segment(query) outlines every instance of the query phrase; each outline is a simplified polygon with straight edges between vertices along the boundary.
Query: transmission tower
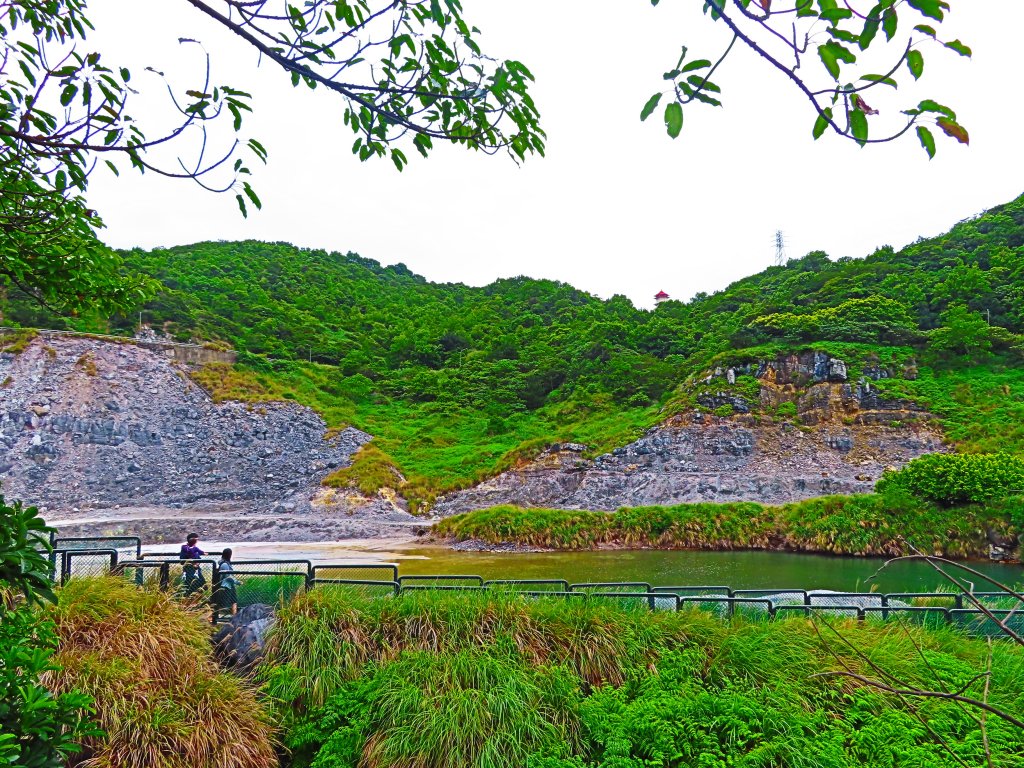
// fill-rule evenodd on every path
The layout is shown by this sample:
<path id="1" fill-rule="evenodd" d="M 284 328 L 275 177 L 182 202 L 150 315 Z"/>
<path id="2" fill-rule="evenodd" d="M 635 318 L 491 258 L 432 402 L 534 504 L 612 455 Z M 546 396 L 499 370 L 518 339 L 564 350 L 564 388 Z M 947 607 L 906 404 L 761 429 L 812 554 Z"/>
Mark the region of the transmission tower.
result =
<path id="1" fill-rule="evenodd" d="M 775 266 L 783 266 L 787 260 L 784 234 L 781 230 L 777 230 L 775 234 Z"/>

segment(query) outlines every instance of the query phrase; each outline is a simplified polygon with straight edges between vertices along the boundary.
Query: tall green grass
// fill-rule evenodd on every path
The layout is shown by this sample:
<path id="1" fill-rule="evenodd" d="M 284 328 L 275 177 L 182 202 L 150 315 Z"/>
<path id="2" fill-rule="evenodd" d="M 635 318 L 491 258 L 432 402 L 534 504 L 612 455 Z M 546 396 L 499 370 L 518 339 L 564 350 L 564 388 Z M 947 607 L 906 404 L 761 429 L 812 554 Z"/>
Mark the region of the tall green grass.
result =
<path id="1" fill-rule="evenodd" d="M 295 766 L 401 766 L 407 768 L 649 768 L 656 766 L 873 767 L 983 765 L 985 757 L 974 712 L 953 702 L 931 699 L 909 701 L 877 691 L 837 672 L 849 671 L 871 677 L 890 675 L 907 686 L 982 695 L 989 647 L 948 628 L 934 630 L 840 619 L 814 624 L 803 618 L 773 621 L 721 620 L 702 610 L 662 613 L 597 601 L 580 603 L 496 593 L 413 593 L 389 600 L 360 600 L 349 594 L 312 592 L 282 609 L 261 672 L 269 693 L 276 699 Z M 1024 711 L 1019 675 L 1024 674 L 1024 650 L 1007 642 L 993 644 L 988 702 L 1018 716 Z M 1024 733 L 991 715 L 987 724 L 994 764 L 1008 768 L 1024 758 Z"/>
<path id="2" fill-rule="evenodd" d="M 906 554 L 909 542 L 922 551 L 954 557 L 985 557 L 988 552 L 985 527 L 1004 532 L 1024 529 L 1024 498 L 1018 497 L 959 507 L 945 507 L 896 492 L 892 493 L 821 497 L 777 506 L 749 502 L 684 504 L 667 507 L 622 508 L 613 513 L 547 509 L 530 509 L 503 505 L 451 517 L 434 524 L 433 533 L 436 537 L 460 540 L 476 539 L 490 544 L 514 543 L 543 548 L 577 550 L 605 546 L 631 548 L 700 549 L 753 549 L 883 556 Z"/>

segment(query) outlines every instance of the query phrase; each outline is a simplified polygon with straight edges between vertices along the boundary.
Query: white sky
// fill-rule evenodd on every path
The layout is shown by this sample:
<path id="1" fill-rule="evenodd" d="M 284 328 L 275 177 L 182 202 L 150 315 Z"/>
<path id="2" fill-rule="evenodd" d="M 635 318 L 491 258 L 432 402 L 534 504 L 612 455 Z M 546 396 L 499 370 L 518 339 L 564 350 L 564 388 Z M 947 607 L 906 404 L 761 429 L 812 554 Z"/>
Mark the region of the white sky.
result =
<path id="1" fill-rule="evenodd" d="M 446 148 L 425 161 L 409 148 L 410 166 L 400 175 L 389 161 L 361 163 L 348 152 L 354 137 L 341 123 L 342 104 L 329 93 L 290 88 L 285 74 L 267 64 L 255 71 L 256 55 L 233 41 L 182 0 L 115 0 L 92 0 L 89 10 L 99 32 L 92 38 L 111 63 L 129 63 L 139 79 L 146 64 L 170 73 L 187 68 L 178 36 L 200 38 L 214 56 L 215 81 L 245 86 L 254 93 L 256 114 L 247 127 L 271 152 L 268 166 L 253 169 L 264 208 L 242 220 L 232 195 L 213 196 L 186 182 L 97 171 L 88 197 L 107 222 L 106 241 L 117 247 L 173 245 L 205 240 L 262 239 L 357 253 L 389 265 L 400 261 L 432 280 L 485 284 L 499 277 L 521 275 L 562 280 L 604 297 L 623 292 L 639 306 L 651 306 L 653 294 L 662 288 L 678 299 L 714 290 L 773 263 L 775 229 L 783 229 L 791 258 L 819 248 L 833 256 L 864 256 L 883 243 L 899 247 L 920 236 L 938 234 L 959 220 L 1024 192 L 1024 156 L 1020 142 L 1024 103 L 1020 97 L 1019 30 L 1024 28 L 1024 4 L 1007 0 L 952 0 L 954 11 L 942 28 L 944 39 L 960 38 L 975 49 L 972 61 L 930 45 L 925 51 L 924 93 L 905 94 L 900 107 L 927 95 L 953 107 L 972 135 L 970 149 L 940 136 L 938 157 L 929 162 L 913 134 L 894 144 L 861 149 L 840 138 L 810 139 L 813 114 L 778 74 L 740 50 L 720 69 L 725 108 L 690 106 L 681 138 L 668 139 L 658 115 L 640 124 L 639 110 L 687 43 L 693 58 L 714 58 L 724 32 L 699 15 L 700 0 L 666 0 L 655 9 L 645 0 L 464 0 L 466 20 L 482 29 L 484 51 L 494 56 L 520 58 L 538 78 L 533 91 L 548 135 L 548 155 L 518 167 L 510 160 Z"/>

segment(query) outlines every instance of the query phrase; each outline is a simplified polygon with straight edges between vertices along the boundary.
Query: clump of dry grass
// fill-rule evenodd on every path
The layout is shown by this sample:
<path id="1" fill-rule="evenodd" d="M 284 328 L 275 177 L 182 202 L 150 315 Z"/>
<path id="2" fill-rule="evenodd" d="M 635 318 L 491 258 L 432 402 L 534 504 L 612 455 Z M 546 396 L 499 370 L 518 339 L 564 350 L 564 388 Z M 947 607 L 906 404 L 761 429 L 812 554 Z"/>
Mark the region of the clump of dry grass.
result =
<path id="1" fill-rule="evenodd" d="M 19 329 L 17 330 L 11 330 L 0 333 L 0 351 L 17 355 L 24 351 L 28 346 L 38 335 L 36 329 Z"/>
<path id="2" fill-rule="evenodd" d="M 51 609 L 59 644 L 55 660 L 60 668 L 48 674 L 45 684 L 56 692 L 78 689 L 95 697 L 96 718 L 105 735 L 88 740 L 75 764 L 86 768 L 274 768 L 278 763 L 274 748 L 274 728 L 252 685 L 219 670 L 212 659 L 208 625 L 200 612 L 181 605 L 164 593 L 139 589 L 125 581 L 111 578 L 73 580 L 60 590 L 58 604 Z"/>

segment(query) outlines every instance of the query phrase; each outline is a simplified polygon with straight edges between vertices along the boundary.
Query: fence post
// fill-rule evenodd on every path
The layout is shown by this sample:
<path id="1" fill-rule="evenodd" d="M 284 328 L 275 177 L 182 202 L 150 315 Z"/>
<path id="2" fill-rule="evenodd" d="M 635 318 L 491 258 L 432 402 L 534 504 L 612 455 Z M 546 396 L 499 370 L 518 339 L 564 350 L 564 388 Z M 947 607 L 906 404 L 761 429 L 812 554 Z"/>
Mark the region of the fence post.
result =
<path id="1" fill-rule="evenodd" d="M 162 591 L 168 591 L 170 583 L 169 566 L 170 562 L 164 562 L 160 564 L 159 575 L 159 589 Z"/>

